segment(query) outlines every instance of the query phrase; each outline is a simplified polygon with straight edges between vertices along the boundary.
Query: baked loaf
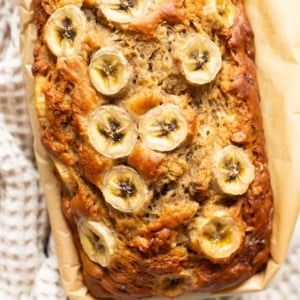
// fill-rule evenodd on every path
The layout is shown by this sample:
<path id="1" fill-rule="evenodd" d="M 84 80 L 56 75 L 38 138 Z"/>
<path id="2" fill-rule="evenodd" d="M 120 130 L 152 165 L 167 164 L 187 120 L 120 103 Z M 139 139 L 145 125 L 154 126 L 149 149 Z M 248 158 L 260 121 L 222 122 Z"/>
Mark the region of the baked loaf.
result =
<path id="1" fill-rule="evenodd" d="M 34 13 L 37 35 L 32 71 L 35 77 L 35 100 L 42 141 L 49 154 L 61 187 L 62 210 L 70 226 L 81 261 L 84 280 L 91 294 L 96 298 L 129 299 L 158 295 L 172 298 L 190 292 L 213 292 L 235 286 L 263 269 L 269 257 L 269 245 L 273 204 L 265 151 L 257 81 L 255 72 L 253 34 L 249 25 L 242 0 L 85 0 L 34 0 Z"/>

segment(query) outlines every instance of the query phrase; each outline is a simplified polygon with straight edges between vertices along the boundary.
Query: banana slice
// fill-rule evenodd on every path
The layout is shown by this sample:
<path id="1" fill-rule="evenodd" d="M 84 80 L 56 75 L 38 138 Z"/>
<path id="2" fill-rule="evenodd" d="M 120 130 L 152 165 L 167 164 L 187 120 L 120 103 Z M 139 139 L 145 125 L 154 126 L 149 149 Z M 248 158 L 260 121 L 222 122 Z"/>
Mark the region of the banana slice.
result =
<path id="1" fill-rule="evenodd" d="M 254 180 L 255 173 L 254 172 L 254 167 L 246 153 L 240 148 L 236 146 L 230 145 L 225 147 L 215 154 L 214 161 L 213 172 L 217 182 L 220 188 L 224 193 L 234 195 L 240 195 L 245 193 L 248 188 L 250 183 Z"/>
<path id="2" fill-rule="evenodd" d="M 119 165 L 114 167 L 105 173 L 102 182 L 102 186 L 101 188 L 105 201 L 110 204 L 116 209 L 123 212 L 135 212 L 142 208 L 148 199 L 148 193 L 146 185 L 144 181 L 134 169 L 123 165 Z"/>
<path id="3" fill-rule="evenodd" d="M 236 13 L 234 5 L 233 5 L 231 0 L 208 0 L 205 6 L 205 11 L 208 13 L 214 13 L 219 19 L 223 24 L 225 27 L 229 28 L 234 24 L 235 16 L 236 18 Z"/>
<path id="4" fill-rule="evenodd" d="M 243 234 L 240 228 L 235 220 L 232 216 L 228 215 L 224 215 L 220 216 L 215 216 L 209 219 L 205 224 L 199 231 L 199 246 L 204 255 L 213 261 L 224 260 L 222 259 L 228 258 L 238 250 L 242 242 L 243 238 Z"/>
<path id="5" fill-rule="evenodd" d="M 148 8 L 151 1 L 143 0 L 98 0 L 97 2 L 101 11 L 107 20 L 117 23 L 129 23 L 143 16 L 147 13 Z"/>
<path id="6" fill-rule="evenodd" d="M 182 72 L 189 83 L 197 85 L 205 84 L 212 81 L 220 70 L 222 62 L 222 59 L 220 51 L 217 45 L 204 35 L 198 34 L 188 39 L 183 47 L 182 51 L 180 56 Z"/>
<path id="7" fill-rule="evenodd" d="M 234 24 L 235 16 L 236 15 L 235 12 L 234 6 L 231 1 L 232 0 L 215 0 L 216 2 L 216 6 L 218 14 L 219 14 L 224 22 L 226 27 L 230 27 Z"/>
<path id="8" fill-rule="evenodd" d="M 167 275 L 163 275 L 159 279 L 159 283 L 157 287 L 155 287 L 155 290 L 160 291 L 158 292 L 164 296 L 164 297 L 173 298 L 177 297 L 183 294 L 183 292 L 188 291 L 195 287 L 196 285 L 196 277 L 191 271 L 185 270 L 183 271 L 182 271 L 178 274 Z"/>
<path id="9" fill-rule="evenodd" d="M 140 137 L 143 141 L 150 149 L 164 152 L 165 151 L 170 151 L 174 149 L 180 145 L 185 139 L 188 133 L 188 127 L 187 122 L 180 109 L 176 104 L 165 103 L 150 110 L 140 118 L 139 125 L 139 131 Z"/>
<path id="10" fill-rule="evenodd" d="M 49 122 L 47 116 L 47 112 L 46 97 L 44 92 L 43 91 L 42 87 L 46 87 L 46 81 L 45 77 L 39 76 L 38 75 L 35 79 L 36 84 L 35 85 L 34 95 L 35 101 L 35 109 L 37 117 L 38 120 L 41 127 L 41 128 L 45 128 L 48 124 Z"/>
<path id="11" fill-rule="evenodd" d="M 45 118 L 47 117 L 46 100 L 45 94 L 41 92 L 40 87 L 40 85 L 36 90 L 35 105 L 37 117 L 40 119 L 41 118 Z"/>
<path id="12" fill-rule="evenodd" d="M 114 255 L 116 248 L 116 243 L 112 233 L 109 228 L 108 228 L 101 222 L 89 221 L 85 219 L 80 219 L 77 225 L 79 236 L 80 241 L 84 251 L 93 262 L 97 263 L 103 267 L 107 267 L 109 264 L 113 255 Z"/>
<path id="13" fill-rule="evenodd" d="M 93 55 L 89 67 L 89 76 L 92 83 L 96 89 L 98 91 L 102 94 L 108 96 L 112 96 L 117 94 L 125 89 L 128 84 L 130 76 L 130 69 L 127 61 L 125 57 L 122 52 L 115 49 L 107 48 L 102 48 Z"/>
<path id="14" fill-rule="evenodd" d="M 114 105 L 104 105 L 97 108 L 91 116 L 88 122 L 88 134 L 89 140 L 92 145 L 98 152 L 107 157 L 114 159 L 128 156 L 132 151 L 136 144 L 138 135 L 136 125 L 134 121 L 124 109 Z"/>
<path id="15" fill-rule="evenodd" d="M 52 161 L 58 174 L 65 185 L 67 187 L 68 191 L 72 193 L 73 192 L 76 185 L 76 181 L 75 180 L 72 176 L 71 170 L 64 164 L 56 158 L 52 157 Z"/>
<path id="16" fill-rule="evenodd" d="M 45 30 L 45 37 L 48 47 L 53 54 L 58 57 L 63 57 L 67 58 L 75 56 L 80 50 L 82 42 L 85 36 L 87 21 L 85 16 L 78 6 L 74 5 L 67 5 L 57 9 L 50 17 L 47 22 Z"/>

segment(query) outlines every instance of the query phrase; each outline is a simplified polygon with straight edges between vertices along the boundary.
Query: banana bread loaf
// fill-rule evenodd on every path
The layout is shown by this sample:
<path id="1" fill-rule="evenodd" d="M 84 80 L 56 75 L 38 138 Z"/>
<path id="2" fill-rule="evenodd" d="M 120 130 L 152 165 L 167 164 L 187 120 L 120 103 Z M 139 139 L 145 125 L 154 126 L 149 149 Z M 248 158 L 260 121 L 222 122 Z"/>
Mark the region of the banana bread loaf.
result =
<path id="1" fill-rule="evenodd" d="M 63 213 L 69 224 L 82 265 L 84 283 L 95 298 L 130 299 L 153 296 L 175 297 L 190 292 L 213 292 L 235 286 L 263 269 L 268 261 L 273 205 L 264 141 L 258 89 L 254 61 L 254 37 L 245 13 L 244 2 L 239 0 L 34 0 L 34 13 L 37 35 L 32 70 L 35 77 L 35 103 L 43 144 L 47 150 L 61 187 L 61 201 Z"/>

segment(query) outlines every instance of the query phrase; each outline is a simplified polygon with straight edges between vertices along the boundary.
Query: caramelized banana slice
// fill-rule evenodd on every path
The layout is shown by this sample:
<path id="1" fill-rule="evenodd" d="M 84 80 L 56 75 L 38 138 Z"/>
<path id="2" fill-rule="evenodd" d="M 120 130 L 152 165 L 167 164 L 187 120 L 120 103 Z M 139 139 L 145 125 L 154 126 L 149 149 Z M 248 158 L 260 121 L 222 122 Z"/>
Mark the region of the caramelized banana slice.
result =
<path id="1" fill-rule="evenodd" d="M 74 189 L 76 185 L 76 181 L 73 177 L 71 171 L 71 170 L 68 166 L 64 164 L 56 158 L 54 158 L 53 156 L 52 161 L 55 167 L 56 171 L 67 188 L 71 193 L 74 192 Z"/>
<path id="2" fill-rule="evenodd" d="M 144 206 L 148 199 L 148 193 L 146 185 L 144 181 L 138 173 L 132 168 L 123 165 L 119 165 L 114 167 L 105 173 L 102 182 L 101 188 L 105 201 L 111 205 L 116 209 L 123 212 L 135 212 Z"/>
<path id="3" fill-rule="evenodd" d="M 213 81 L 220 70 L 222 62 L 222 59 L 220 51 L 217 45 L 206 36 L 202 34 L 198 34 L 189 38 L 183 46 L 182 53 L 179 57 L 181 61 L 181 68 L 184 75 L 188 82 L 195 85 L 201 85 Z"/>
<path id="4" fill-rule="evenodd" d="M 101 222 L 89 221 L 83 218 L 79 220 L 77 225 L 80 241 L 84 251 L 87 255 L 93 262 L 97 263 L 103 267 L 107 267 L 109 264 L 113 255 L 114 255 L 116 249 L 116 245 L 115 240 L 112 233 L 108 227 Z"/>
<path id="5" fill-rule="evenodd" d="M 180 274 L 165 275 L 160 279 L 158 287 L 156 288 L 162 295 L 166 297 L 173 298 L 182 295 L 183 292 L 191 290 L 191 289 L 196 287 L 196 278 L 194 274 L 193 275 L 191 271 L 185 270 L 178 273 Z"/>
<path id="6" fill-rule="evenodd" d="M 242 233 L 239 227 L 236 223 L 234 218 L 230 216 L 215 216 L 208 221 L 203 227 L 200 233 L 200 246 L 205 255 L 213 260 L 216 259 L 223 259 L 230 256 L 238 250 L 242 241 Z"/>
<path id="7" fill-rule="evenodd" d="M 190 236 L 193 248 L 197 251 L 204 254 L 207 258 L 214 262 L 223 261 L 230 258 L 239 248 L 243 240 L 243 231 L 233 216 L 232 216 L 227 213 L 220 213 L 216 212 L 211 218 L 200 217 L 194 221 L 195 228 L 190 232 Z"/>
<path id="8" fill-rule="evenodd" d="M 173 104 L 165 103 L 150 110 L 140 118 L 139 125 L 139 131 L 140 137 L 143 141 L 149 148 L 153 150 L 164 151 L 170 151 L 174 149 L 180 145 L 185 139 L 188 132 L 188 128 L 186 120 L 183 115 L 179 107 Z"/>
<path id="9" fill-rule="evenodd" d="M 239 195 L 244 194 L 247 190 L 250 184 L 254 179 L 255 174 L 254 171 L 254 167 L 244 150 L 236 146 L 230 145 L 225 147 L 216 153 L 214 160 L 213 172 L 219 187 L 224 193 L 232 195 Z"/>
<path id="10" fill-rule="evenodd" d="M 117 23 L 129 23 L 134 21 L 139 18 L 143 17 L 147 12 L 149 5 L 151 1 L 143 0 L 98 0 L 97 2 L 101 11 L 107 20 Z"/>
<path id="11" fill-rule="evenodd" d="M 234 21 L 236 17 L 236 10 L 231 0 L 208 0 L 205 5 L 204 9 L 205 9 L 206 13 L 210 14 L 214 14 L 217 19 L 227 28 L 229 28 L 234 25 Z"/>
<path id="12" fill-rule="evenodd" d="M 115 105 L 104 105 L 97 108 L 95 112 L 91 116 L 88 123 L 88 136 L 91 144 L 101 154 L 109 158 L 115 159 L 128 156 L 132 151 L 137 141 L 137 136 L 138 136 L 135 122 L 125 110 Z"/>
<path id="13" fill-rule="evenodd" d="M 130 74 L 130 68 L 126 59 L 122 52 L 118 50 L 109 48 L 102 48 L 93 55 L 89 67 L 89 76 L 92 83 L 96 90 L 102 94 L 108 96 L 113 96 L 124 90 L 127 86 L 129 82 Z"/>
<path id="14" fill-rule="evenodd" d="M 47 22 L 45 30 L 45 37 L 48 47 L 53 54 L 58 57 L 62 57 L 67 58 L 75 56 L 80 51 L 82 42 L 85 36 L 87 21 L 85 16 L 78 6 L 74 5 L 67 5 L 57 9 L 50 17 Z"/>

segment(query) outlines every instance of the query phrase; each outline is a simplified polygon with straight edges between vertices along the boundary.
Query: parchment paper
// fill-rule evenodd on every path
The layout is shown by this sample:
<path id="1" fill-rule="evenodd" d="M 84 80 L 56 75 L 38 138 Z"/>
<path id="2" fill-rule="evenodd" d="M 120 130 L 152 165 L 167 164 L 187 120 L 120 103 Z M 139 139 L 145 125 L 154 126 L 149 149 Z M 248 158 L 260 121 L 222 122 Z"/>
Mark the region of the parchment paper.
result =
<path id="1" fill-rule="evenodd" d="M 274 197 L 274 211 L 273 230 L 271 245 L 271 257 L 264 272 L 256 275 L 236 288 L 226 291 L 222 295 L 234 294 L 261 290 L 271 285 L 286 257 L 287 251 L 300 208 L 300 83 L 300 37 L 299 33 L 300 23 L 300 2 L 296 0 L 285 0 L 284 5 L 281 0 L 245 0 L 247 12 L 255 35 L 257 72 L 260 88 L 261 104 L 265 133 L 266 149 L 269 161 L 269 167 Z M 32 53 L 35 36 L 35 29 L 32 23 L 32 0 L 20 0 L 21 28 L 21 46 L 24 65 L 25 81 L 30 109 L 30 114 L 35 140 L 34 145 L 37 162 L 47 202 L 50 220 L 54 236 L 63 285 L 68 296 L 72 300 L 92 299 L 82 281 L 79 258 L 73 245 L 72 237 L 61 211 L 60 202 L 60 196 L 57 183 L 52 171 L 52 167 L 40 142 L 39 128 L 36 120 L 33 95 L 33 78 L 31 73 Z M 178 298 L 188 300 L 198 299 L 208 295 L 193 294 Z"/>

